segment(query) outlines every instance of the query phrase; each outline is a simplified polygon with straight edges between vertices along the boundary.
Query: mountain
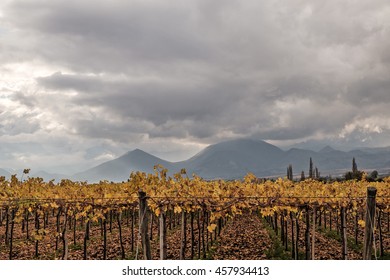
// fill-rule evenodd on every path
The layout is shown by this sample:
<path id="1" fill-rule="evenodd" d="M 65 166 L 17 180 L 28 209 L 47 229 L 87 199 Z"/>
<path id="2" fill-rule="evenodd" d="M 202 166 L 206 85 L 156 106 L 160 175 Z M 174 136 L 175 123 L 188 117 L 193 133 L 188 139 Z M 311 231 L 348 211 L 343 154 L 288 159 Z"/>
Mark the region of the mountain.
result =
<path id="1" fill-rule="evenodd" d="M 160 164 L 169 170 L 173 170 L 174 169 L 171 163 L 149 154 L 141 150 L 138 149 L 131 151 L 116 159 L 108 161 L 86 171 L 75 174 L 71 179 L 82 181 L 86 180 L 90 182 L 96 182 L 101 180 L 116 181 L 128 181 L 131 171 L 140 171 L 149 173 L 153 173 L 155 171 L 153 169 L 155 165 Z"/>
<path id="2" fill-rule="evenodd" d="M 74 175 L 72 179 L 93 182 L 102 180 L 117 181 L 126 181 L 132 171 L 154 172 L 153 167 L 159 163 L 169 170 L 169 176 L 183 168 L 187 169 L 187 174 L 191 175 L 194 173 L 205 179 L 240 179 L 250 172 L 259 177 L 269 177 L 286 176 L 286 170 L 289 164 L 292 165 L 294 177 L 299 177 L 302 170 L 308 176 L 309 159 L 312 158 L 314 167 L 317 167 L 322 175 L 341 176 L 352 168 L 352 158 L 355 157 L 359 170 L 365 170 L 369 172 L 375 169 L 383 173 L 389 173 L 390 167 L 390 148 L 369 148 L 355 149 L 349 152 L 337 150 L 327 145 L 317 151 L 299 148 L 294 148 L 284 151 L 277 147 L 261 140 L 243 139 L 220 142 L 209 146 L 189 159 L 178 162 L 169 162 L 137 149 L 126 154 L 114 160 L 108 161 L 95 167 Z"/>
<path id="3" fill-rule="evenodd" d="M 255 173 L 257 175 L 264 176 L 277 167 L 278 163 L 283 155 L 283 151 L 277 147 L 263 141 L 244 139 L 237 140 L 233 140 L 211 145 L 193 157 L 181 163 L 187 171 L 190 174 L 194 173 L 206 179 L 223 178 L 241 178 L 249 172 Z"/>
<path id="4" fill-rule="evenodd" d="M 334 149 L 328 145 L 326 146 L 319 151 L 319 153 L 325 153 L 340 152 Z"/>

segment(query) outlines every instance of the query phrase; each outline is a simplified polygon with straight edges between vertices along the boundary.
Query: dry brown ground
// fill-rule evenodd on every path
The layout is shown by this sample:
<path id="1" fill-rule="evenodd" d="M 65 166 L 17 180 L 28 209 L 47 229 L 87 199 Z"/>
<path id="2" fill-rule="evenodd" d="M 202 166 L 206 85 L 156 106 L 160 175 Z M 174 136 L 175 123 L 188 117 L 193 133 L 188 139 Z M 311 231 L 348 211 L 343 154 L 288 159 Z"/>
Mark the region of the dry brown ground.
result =
<path id="1" fill-rule="evenodd" d="M 206 253 L 206 258 L 219 259 L 267 259 L 267 253 L 273 245 L 269 232 L 265 227 L 263 220 L 254 214 L 237 216 L 228 222 L 217 239 L 213 244 L 209 244 L 210 251 Z M 327 237 L 324 233 L 316 232 L 315 259 L 342 259 L 342 247 L 340 242 L 332 238 Z M 47 233 L 39 243 L 39 259 L 61 259 L 62 253 L 62 243 L 59 241 L 59 248 L 55 251 L 56 237 L 55 217 L 51 217 L 47 229 Z M 14 231 L 13 259 L 35 259 L 35 241 L 26 239 L 26 231 L 22 232 L 20 224 L 16 224 Z M 103 259 L 103 239 L 100 225 L 96 222 L 91 228 L 91 233 L 87 252 L 88 259 Z M 69 244 L 69 254 L 68 259 L 83 259 L 83 249 L 84 227 L 78 222 L 76 234 L 76 243 L 74 243 L 73 230 L 69 229 L 67 233 Z M 121 259 L 121 252 L 118 227 L 115 219 L 112 225 L 112 231 L 109 230 L 109 224 L 107 224 L 107 259 Z M 130 225 L 124 216 L 122 233 L 126 259 L 134 259 L 137 251 L 137 225 L 134 229 L 134 251 L 131 250 L 131 236 Z M 179 259 L 180 245 L 180 225 L 168 231 L 167 240 L 168 250 L 167 255 L 168 259 Z M 9 247 L 5 245 L 5 224 L 0 227 L 0 260 L 9 259 Z M 159 259 L 158 233 L 157 224 L 153 226 L 152 242 L 152 259 Z M 198 230 L 195 222 L 194 229 L 195 236 L 194 249 L 194 259 L 203 258 L 203 251 L 198 252 Z M 300 238 L 299 245 L 301 256 L 304 252 L 304 242 L 305 224 L 300 222 Z M 191 258 L 191 235 L 188 223 L 187 232 L 186 260 Z M 390 235 L 386 230 L 383 234 L 385 252 L 390 249 Z M 348 259 L 361 259 L 361 253 L 348 249 Z M 348 236 L 353 238 L 353 225 L 349 222 L 348 231 Z M 142 258 L 141 249 L 138 245 L 138 259 Z M 359 230 L 359 241 L 362 241 L 362 232 Z M 29 228 L 31 233 L 33 226 L 32 220 Z M 376 233 L 376 241 L 378 242 L 379 237 Z M 387 224 L 382 227 L 387 229 Z M 211 238 L 209 234 L 209 242 Z"/>

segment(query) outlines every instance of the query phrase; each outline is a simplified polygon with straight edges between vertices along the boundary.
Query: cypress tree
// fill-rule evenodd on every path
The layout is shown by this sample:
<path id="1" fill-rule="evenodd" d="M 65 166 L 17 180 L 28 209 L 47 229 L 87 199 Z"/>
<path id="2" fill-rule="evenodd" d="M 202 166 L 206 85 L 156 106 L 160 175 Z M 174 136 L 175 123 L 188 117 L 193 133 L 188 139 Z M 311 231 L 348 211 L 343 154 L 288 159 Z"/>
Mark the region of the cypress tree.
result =
<path id="1" fill-rule="evenodd" d="M 355 174 L 359 171 L 358 170 L 356 162 L 354 157 L 353 156 L 352 165 L 352 173 Z"/>
<path id="2" fill-rule="evenodd" d="M 287 169 L 287 179 L 292 181 L 293 180 L 293 176 L 292 165 L 290 164 Z"/>
<path id="3" fill-rule="evenodd" d="M 314 177 L 313 166 L 312 158 L 310 156 L 309 171 L 309 178 L 313 179 L 312 178 Z"/>

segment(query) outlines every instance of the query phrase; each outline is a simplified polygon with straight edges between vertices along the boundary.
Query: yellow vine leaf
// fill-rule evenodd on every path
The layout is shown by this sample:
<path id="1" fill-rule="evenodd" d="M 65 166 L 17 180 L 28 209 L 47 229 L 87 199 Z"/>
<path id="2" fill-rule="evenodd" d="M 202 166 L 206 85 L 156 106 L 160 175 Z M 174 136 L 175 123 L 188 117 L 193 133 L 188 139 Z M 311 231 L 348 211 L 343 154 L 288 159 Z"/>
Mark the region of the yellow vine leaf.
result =
<path id="1" fill-rule="evenodd" d="M 55 209 L 59 208 L 58 204 L 54 202 L 53 202 L 50 204 L 51 208 Z"/>
<path id="2" fill-rule="evenodd" d="M 365 221 L 363 220 L 359 220 L 358 223 L 360 226 L 364 228 L 365 226 Z"/>
<path id="3" fill-rule="evenodd" d="M 216 228 L 216 224 L 212 224 L 207 227 L 207 228 L 209 232 L 213 232 L 215 229 Z"/>
<path id="4" fill-rule="evenodd" d="M 175 206 L 174 209 L 174 213 L 181 213 L 182 212 L 182 208 L 179 206 Z"/>

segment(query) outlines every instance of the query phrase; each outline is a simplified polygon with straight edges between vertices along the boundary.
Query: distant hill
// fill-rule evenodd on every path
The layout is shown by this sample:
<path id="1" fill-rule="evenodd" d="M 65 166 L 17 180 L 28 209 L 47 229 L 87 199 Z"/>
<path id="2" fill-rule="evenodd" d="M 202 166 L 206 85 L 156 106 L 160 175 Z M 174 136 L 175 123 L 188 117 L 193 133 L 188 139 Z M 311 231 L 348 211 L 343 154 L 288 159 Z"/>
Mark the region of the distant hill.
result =
<path id="1" fill-rule="evenodd" d="M 75 180 L 79 180 L 82 181 L 87 180 L 90 182 L 96 182 L 101 180 L 116 181 L 128 181 L 131 171 L 140 171 L 150 173 L 154 173 L 153 167 L 159 163 L 170 170 L 173 168 L 172 163 L 169 162 L 149 154 L 141 150 L 137 149 L 136 150 L 129 152 L 118 158 L 113 160 L 108 161 L 88 170 L 76 174 L 71 177 Z"/>
<path id="2" fill-rule="evenodd" d="M 93 168 L 74 175 L 73 180 L 87 180 L 92 183 L 100 180 L 119 181 L 126 181 L 132 171 L 154 172 L 153 167 L 159 163 L 169 170 L 171 175 L 182 168 L 186 169 L 189 175 L 196 174 L 206 179 L 237 179 L 242 178 L 249 172 L 261 177 L 286 176 L 287 165 L 292 164 L 294 176 L 299 177 L 302 170 L 308 175 L 310 157 L 323 176 L 332 175 L 341 175 L 350 170 L 352 165 L 352 158 L 355 157 L 359 170 L 369 171 L 376 169 L 383 173 L 390 173 L 390 148 L 368 148 L 356 149 L 348 152 L 336 150 L 328 145 L 317 151 L 294 148 L 284 151 L 277 147 L 261 140 L 239 139 L 219 143 L 209 146 L 188 160 L 177 162 L 169 162 L 137 149 L 126 154 L 114 160 L 108 161 Z"/>
<path id="3" fill-rule="evenodd" d="M 209 146 L 193 157 L 181 163 L 175 163 L 181 165 L 186 168 L 189 173 L 194 173 L 206 179 L 223 178 L 241 178 L 250 171 L 260 176 L 264 176 L 272 173 L 275 168 L 277 168 L 280 161 L 284 154 L 282 150 L 277 147 L 263 141 L 259 141 L 246 139 L 241 139 L 223 142 Z"/>

